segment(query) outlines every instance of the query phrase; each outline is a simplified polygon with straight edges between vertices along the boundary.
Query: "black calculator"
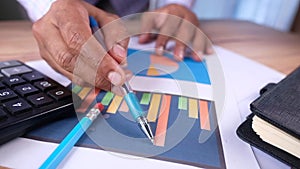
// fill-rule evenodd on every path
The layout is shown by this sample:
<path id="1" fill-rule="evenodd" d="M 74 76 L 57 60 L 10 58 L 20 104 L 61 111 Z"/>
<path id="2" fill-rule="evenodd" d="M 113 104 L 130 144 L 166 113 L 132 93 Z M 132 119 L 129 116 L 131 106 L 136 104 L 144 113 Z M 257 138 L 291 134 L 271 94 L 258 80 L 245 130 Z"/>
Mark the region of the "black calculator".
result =
<path id="1" fill-rule="evenodd" d="M 72 98 L 72 94 L 70 90 L 36 70 L 19 61 L 13 60 L 10 61 L 0 62 L 0 145 L 12 139 L 22 135 L 31 130 L 37 127 L 60 117 L 68 116 L 75 113 Z"/>

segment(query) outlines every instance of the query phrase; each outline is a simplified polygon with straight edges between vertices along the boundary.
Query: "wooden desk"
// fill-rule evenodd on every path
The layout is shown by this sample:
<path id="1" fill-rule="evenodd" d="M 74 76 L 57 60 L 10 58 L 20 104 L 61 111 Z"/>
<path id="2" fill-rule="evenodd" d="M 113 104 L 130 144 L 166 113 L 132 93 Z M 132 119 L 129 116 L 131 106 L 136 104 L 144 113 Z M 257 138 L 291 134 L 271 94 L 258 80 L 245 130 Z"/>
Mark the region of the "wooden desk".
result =
<path id="1" fill-rule="evenodd" d="M 286 74 L 291 72 L 294 69 L 300 65 L 300 35 L 284 33 L 248 22 L 243 21 L 222 20 L 218 21 L 201 21 L 201 27 L 210 38 L 214 44 L 218 45 L 250 58 L 279 71 Z M 0 22 L 0 60 L 17 59 L 24 61 L 40 59 L 38 48 L 31 31 L 31 23 L 27 21 L 12 21 L 8 22 Z"/>

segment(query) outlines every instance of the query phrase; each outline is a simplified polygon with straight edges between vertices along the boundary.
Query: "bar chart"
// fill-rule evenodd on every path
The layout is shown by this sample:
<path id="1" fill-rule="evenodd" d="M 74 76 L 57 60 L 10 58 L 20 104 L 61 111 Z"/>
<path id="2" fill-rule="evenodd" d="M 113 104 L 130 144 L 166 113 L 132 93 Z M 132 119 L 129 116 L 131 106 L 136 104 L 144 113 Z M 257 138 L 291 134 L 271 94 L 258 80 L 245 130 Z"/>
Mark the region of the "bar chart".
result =
<path id="1" fill-rule="evenodd" d="M 78 96 L 80 100 L 74 100 L 77 116 L 54 122 L 47 126 L 38 129 L 28 134 L 27 137 L 36 139 L 56 142 L 60 142 L 68 132 L 88 110 L 97 103 L 101 102 L 105 108 L 76 146 L 80 146 L 99 149 L 111 152 L 118 152 L 131 155 L 190 165 L 203 168 L 221 169 L 226 168 L 220 133 L 218 126 L 215 108 L 215 102 L 211 99 L 198 99 L 208 97 L 193 97 L 189 95 L 164 93 L 164 90 L 154 91 L 150 92 L 141 88 L 135 93 L 149 123 L 155 138 L 154 145 L 147 139 L 131 116 L 127 105 L 123 97 L 116 95 L 111 92 L 102 91 L 91 86 L 85 87 L 73 84 L 71 89 L 74 95 Z M 195 62 L 188 58 L 181 62 L 174 62 L 171 56 L 166 57 L 156 56 L 147 51 L 138 52 L 132 49 L 128 49 L 128 66 L 135 76 L 156 78 L 157 79 L 179 80 L 191 83 L 211 86 L 206 66 L 204 62 Z M 200 136 L 205 136 L 205 139 L 200 139 Z"/>
<path id="2" fill-rule="evenodd" d="M 180 96 L 175 98 L 170 95 L 165 94 L 153 93 L 148 93 L 140 92 L 136 94 L 140 97 L 140 103 L 143 107 L 147 114 L 147 118 L 150 123 L 156 123 L 155 144 L 157 146 L 164 146 L 166 133 L 167 133 L 167 128 L 169 113 L 170 113 L 171 99 L 178 99 L 178 105 L 175 106 L 179 109 L 177 110 L 188 111 L 188 118 L 198 119 L 200 124 L 199 129 L 205 130 L 209 131 L 211 129 L 210 124 L 209 109 L 210 101 L 196 99 Z M 123 97 L 116 95 L 111 92 L 105 92 L 103 90 L 101 96 L 97 98 L 97 101 L 102 103 L 105 107 L 105 113 L 114 114 L 119 112 L 128 113 L 129 109 Z M 90 107 L 100 90 L 95 90 L 95 93 L 93 93 L 91 88 L 82 88 L 76 84 L 72 90 L 75 94 L 81 97 L 84 101 L 80 109 L 83 113 Z"/>

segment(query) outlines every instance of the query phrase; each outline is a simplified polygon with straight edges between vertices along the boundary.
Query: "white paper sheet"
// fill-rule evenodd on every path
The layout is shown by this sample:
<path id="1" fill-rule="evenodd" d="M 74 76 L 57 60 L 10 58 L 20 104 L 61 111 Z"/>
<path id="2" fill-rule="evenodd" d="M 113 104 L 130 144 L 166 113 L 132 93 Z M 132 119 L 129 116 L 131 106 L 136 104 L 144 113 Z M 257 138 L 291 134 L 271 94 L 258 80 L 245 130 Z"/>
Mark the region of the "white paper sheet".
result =
<path id="1" fill-rule="evenodd" d="M 238 138 L 235 133 L 236 128 L 250 111 L 240 114 L 240 112 L 249 109 L 244 105 L 251 102 L 258 94 L 259 89 L 268 82 L 273 80 L 277 81 L 281 79 L 283 75 L 266 67 L 251 61 L 229 51 L 216 47 L 218 53 L 223 67 L 227 85 L 226 92 L 228 94 L 226 100 L 225 112 L 220 125 L 221 137 L 224 149 L 226 164 L 228 168 L 253 168 L 259 168 L 258 164 L 249 145 Z M 196 168 L 194 167 L 156 160 L 140 158 L 125 158 L 124 155 L 120 156 L 112 153 L 88 148 L 76 147 L 72 151 L 64 161 L 60 167 L 65 168 L 114 168 L 118 167 L 127 168 L 134 168 L 138 165 L 142 165 L 145 168 Z M 58 144 L 44 142 L 21 138 L 18 138 L 8 143 L 0 146 L 0 165 L 15 168 L 37 168 L 48 156 L 55 148 Z M 269 168 L 275 166 L 275 168 L 288 167 L 265 154 L 258 151 L 258 159 L 262 168 Z M 60 81 L 64 81 L 64 85 L 69 83 L 66 79 L 61 79 L 61 76 L 57 76 L 55 71 L 50 71 L 44 62 L 30 62 L 28 64 L 48 75 L 51 72 L 51 77 L 55 80 Z M 136 41 L 131 41 L 130 45 L 137 47 Z M 153 48 L 153 43 L 145 48 Z M 254 77 L 252 73 L 256 73 Z"/>

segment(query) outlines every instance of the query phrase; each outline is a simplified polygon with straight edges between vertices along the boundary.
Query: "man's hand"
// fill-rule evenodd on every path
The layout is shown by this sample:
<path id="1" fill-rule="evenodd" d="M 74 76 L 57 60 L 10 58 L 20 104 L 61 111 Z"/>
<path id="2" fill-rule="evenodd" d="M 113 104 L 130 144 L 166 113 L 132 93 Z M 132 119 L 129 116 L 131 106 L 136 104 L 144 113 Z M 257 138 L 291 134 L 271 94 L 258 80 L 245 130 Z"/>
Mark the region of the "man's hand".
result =
<path id="1" fill-rule="evenodd" d="M 108 53 L 98 42 L 95 49 L 98 53 L 92 56 L 91 55 L 87 56 L 81 54 L 83 45 L 85 45 L 85 49 L 91 49 L 94 47 L 89 47 L 86 41 L 97 42 L 90 39 L 92 35 L 91 29 L 89 25 L 89 15 L 94 17 L 101 26 L 103 26 L 119 18 L 115 15 L 109 14 L 83 1 L 65 0 L 58 0 L 53 3 L 48 13 L 33 25 L 33 33 L 38 43 L 41 56 L 55 69 L 71 79 L 73 78 L 82 80 L 102 89 L 111 90 L 111 84 L 115 85 L 119 85 L 123 83 L 126 77 L 124 72 L 120 65 L 122 62 L 126 62 L 128 40 L 126 37 L 126 31 L 123 29 L 121 24 L 113 24 L 116 26 L 110 26 L 109 30 L 107 29 L 102 30 L 102 32 Z M 81 66 L 79 72 L 78 70 L 75 76 L 73 73 L 76 63 Z M 89 72 L 93 70 L 95 74 L 94 79 L 90 77 L 93 72 Z M 78 64 L 78 58 L 81 62 Z"/>
<path id="2" fill-rule="evenodd" d="M 158 30 L 158 35 L 156 39 L 156 44 L 155 46 L 157 54 L 161 55 L 167 43 L 171 39 L 175 39 L 176 43 L 174 50 L 174 55 L 175 59 L 179 61 L 183 60 L 185 50 L 188 45 L 192 50 L 192 57 L 195 61 L 199 61 L 203 58 L 203 54 L 211 54 L 213 51 L 210 43 L 206 36 L 202 33 L 198 27 L 199 23 L 197 18 L 195 14 L 184 6 L 175 4 L 170 4 L 154 11 L 147 13 L 143 14 L 142 19 L 142 26 L 141 31 L 142 35 L 139 36 L 139 43 L 147 43 L 153 39 L 153 34 L 149 33 L 154 29 Z"/>

